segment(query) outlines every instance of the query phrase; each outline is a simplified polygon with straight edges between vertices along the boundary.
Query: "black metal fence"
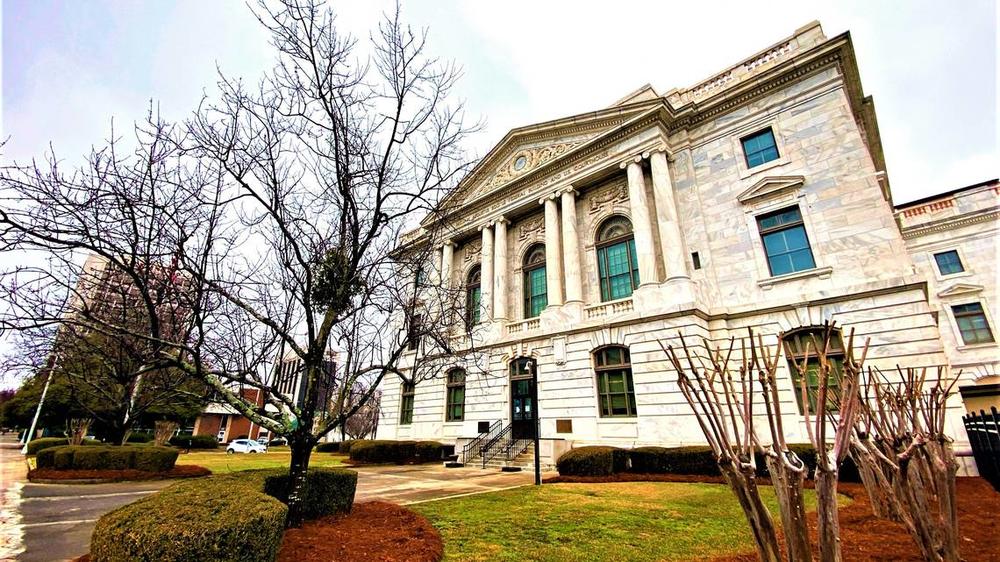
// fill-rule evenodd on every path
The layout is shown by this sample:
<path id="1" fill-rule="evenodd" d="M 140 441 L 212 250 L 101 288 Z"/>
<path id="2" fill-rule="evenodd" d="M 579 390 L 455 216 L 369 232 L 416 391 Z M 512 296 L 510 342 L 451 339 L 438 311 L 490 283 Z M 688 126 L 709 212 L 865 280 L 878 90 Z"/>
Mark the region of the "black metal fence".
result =
<path id="1" fill-rule="evenodd" d="M 1000 414 L 994 406 L 989 413 L 980 409 L 979 415 L 973 412 L 962 417 L 970 442 L 979 473 L 985 479 L 1000 493 Z"/>

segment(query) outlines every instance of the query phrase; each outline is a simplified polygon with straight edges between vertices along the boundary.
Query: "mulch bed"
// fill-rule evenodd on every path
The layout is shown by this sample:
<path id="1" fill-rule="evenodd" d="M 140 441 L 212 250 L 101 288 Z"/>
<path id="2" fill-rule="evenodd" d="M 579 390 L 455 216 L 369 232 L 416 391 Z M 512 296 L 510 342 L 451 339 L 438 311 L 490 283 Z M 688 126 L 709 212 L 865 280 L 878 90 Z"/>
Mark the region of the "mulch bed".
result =
<path id="1" fill-rule="evenodd" d="M 80 484 L 93 483 L 102 483 L 128 481 L 141 481 L 188 478 L 207 476 L 212 474 L 209 469 L 194 465 L 176 465 L 168 472 L 154 472 L 135 470 L 61 470 L 46 468 L 42 469 L 38 468 L 29 471 L 28 478 L 30 482 L 57 483 L 76 483 Z"/>
<path id="2" fill-rule="evenodd" d="M 404 507 L 381 501 L 354 504 L 350 515 L 332 516 L 305 523 L 301 528 L 286 530 L 277 562 L 342 562 L 365 561 L 392 562 L 438 562 L 443 556 L 443 543 L 439 533 L 426 518 Z"/>
<path id="3" fill-rule="evenodd" d="M 851 498 L 852 502 L 838 511 L 844 561 L 892 561 L 919 562 L 923 560 L 911 537 L 901 524 L 878 518 L 873 515 L 867 494 L 861 484 L 841 482 L 838 486 L 838 492 Z M 994 516 L 1000 512 L 1000 495 L 982 478 L 957 478 L 957 485 L 960 543 L 960 553 L 966 561 L 1000 562 L 1000 520 Z M 721 476 L 680 475 L 670 474 L 635 474 L 623 473 L 605 477 L 583 477 L 561 476 L 546 478 L 544 483 L 586 483 L 642 481 L 700 483 L 726 483 Z M 758 558 L 755 551 L 737 555 L 712 558 L 711 562 L 756 562 Z M 818 545 L 817 521 L 816 512 L 807 513 L 812 544 Z M 769 485 L 768 479 L 758 479 L 760 485 Z M 778 513 L 771 513 L 776 522 L 780 522 Z M 813 482 L 806 480 L 806 488 L 813 488 Z M 783 540 L 779 530 L 779 543 L 784 549 Z"/>

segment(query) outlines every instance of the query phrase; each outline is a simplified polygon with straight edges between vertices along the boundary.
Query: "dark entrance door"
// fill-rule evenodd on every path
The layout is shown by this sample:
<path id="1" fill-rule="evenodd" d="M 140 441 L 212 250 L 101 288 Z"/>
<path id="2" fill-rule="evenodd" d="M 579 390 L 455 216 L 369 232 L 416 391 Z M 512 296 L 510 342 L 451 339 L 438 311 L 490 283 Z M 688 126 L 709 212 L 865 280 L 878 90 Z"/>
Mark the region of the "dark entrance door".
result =
<path id="1" fill-rule="evenodd" d="M 535 438 L 537 409 L 536 380 L 536 362 L 530 358 L 519 358 L 511 363 L 510 371 L 511 377 L 511 408 L 512 438 L 517 439 L 530 439 Z"/>

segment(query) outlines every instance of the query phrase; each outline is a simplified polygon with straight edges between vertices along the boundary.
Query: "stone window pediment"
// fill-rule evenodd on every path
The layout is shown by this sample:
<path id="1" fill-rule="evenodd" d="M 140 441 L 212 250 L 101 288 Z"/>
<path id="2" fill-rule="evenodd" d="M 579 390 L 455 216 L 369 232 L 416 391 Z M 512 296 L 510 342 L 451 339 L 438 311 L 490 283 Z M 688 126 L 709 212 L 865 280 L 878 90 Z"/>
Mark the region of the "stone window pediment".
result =
<path id="1" fill-rule="evenodd" d="M 804 176 L 799 175 L 797 176 L 770 176 L 763 178 L 756 182 L 737 197 L 738 201 L 743 204 L 747 204 L 754 203 L 767 198 L 792 192 L 801 188 L 804 184 L 805 180 Z"/>
<path id="2" fill-rule="evenodd" d="M 979 293 L 983 290 L 984 286 L 964 283 L 957 283 L 937 293 L 938 298 L 943 298 L 955 296 L 967 295 Z"/>

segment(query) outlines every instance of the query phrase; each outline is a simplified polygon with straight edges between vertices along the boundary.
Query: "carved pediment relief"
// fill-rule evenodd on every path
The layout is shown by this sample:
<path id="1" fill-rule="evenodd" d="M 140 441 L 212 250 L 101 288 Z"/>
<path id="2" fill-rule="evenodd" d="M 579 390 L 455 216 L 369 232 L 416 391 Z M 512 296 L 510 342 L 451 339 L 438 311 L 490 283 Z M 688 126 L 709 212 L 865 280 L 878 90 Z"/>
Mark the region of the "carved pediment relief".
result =
<path id="1" fill-rule="evenodd" d="M 475 239 L 465 245 L 464 258 L 464 263 L 468 263 L 480 260 L 482 251 L 482 244 L 481 239 Z"/>
<path id="2" fill-rule="evenodd" d="M 979 293 L 983 290 L 983 286 L 965 283 L 957 283 L 937 293 L 937 297 L 941 298 L 973 294 Z"/>
<path id="3" fill-rule="evenodd" d="M 589 197 L 589 214 L 597 214 L 602 213 L 606 206 L 626 201 L 628 200 L 628 188 L 626 182 L 620 180 L 599 188 Z"/>
<path id="4" fill-rule="evenodd" d="M 584 143 L 586 138 L 536 147 L 530 147 L 517 149 L 505 160 L 500 163 L 492 172 L 492 176 L 481 184 L 480 188 L 476 191 L 477 195 L 486 193 L 526 173 Z"/>
<path id="5" fill-rule="evenodd" d="M 738 201 L 745 204 L 764 198 L 790 192 L 800 188 L 804 185 L 805 180 L 804 176 L 769 176 L 758 181 L 738 196 Z"/>

